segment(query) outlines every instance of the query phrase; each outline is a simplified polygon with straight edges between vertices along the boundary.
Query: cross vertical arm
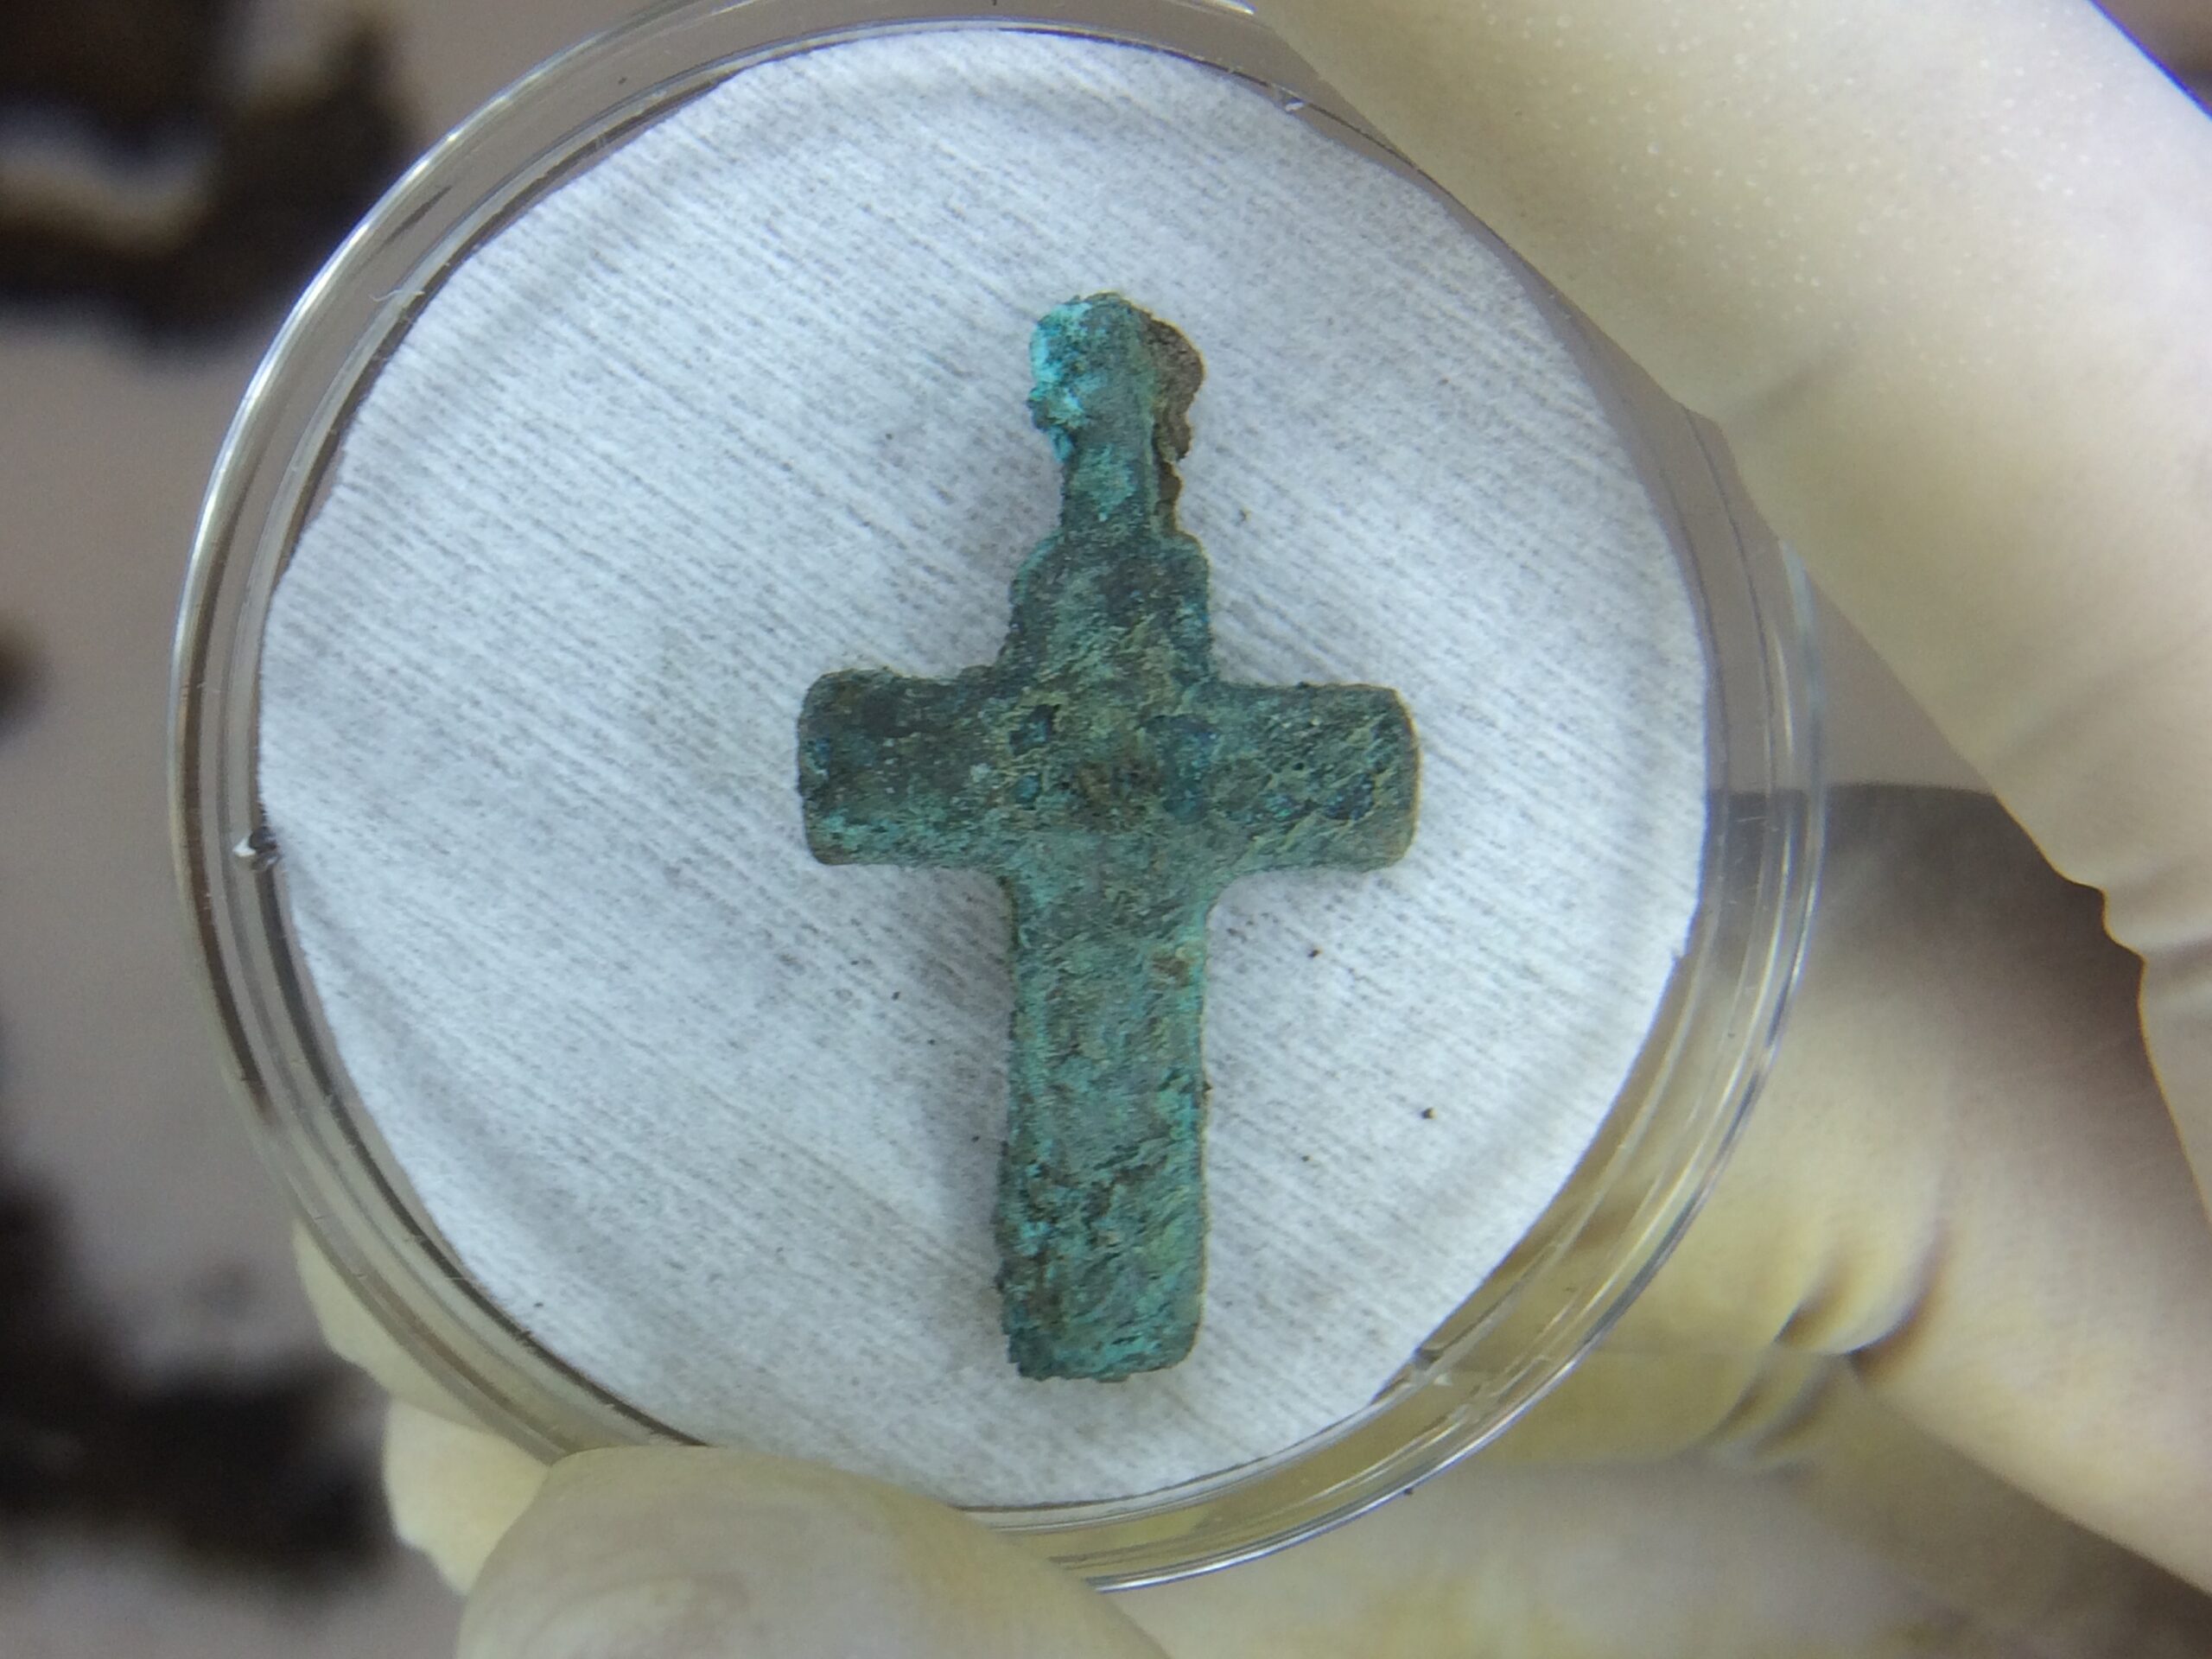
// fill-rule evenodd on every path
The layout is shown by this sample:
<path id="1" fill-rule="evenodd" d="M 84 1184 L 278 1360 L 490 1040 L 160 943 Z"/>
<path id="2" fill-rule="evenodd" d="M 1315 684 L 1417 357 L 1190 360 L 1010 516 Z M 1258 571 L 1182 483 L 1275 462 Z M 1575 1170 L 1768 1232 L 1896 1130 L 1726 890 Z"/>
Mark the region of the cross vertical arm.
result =
<path id="1" fill-rule="evenodd" d="M 1112 853 L 1039 861 L 1006 882 L 1014 920 L 1010 963 L 1014 982 L 1007 1126 L 1001 1159 L 997 1219 L 1002 1319 L 1010 1353 L 1023 1376 L 1114 1380 L 1175 1363 L 1189 1352 L 1199 1328 L 1205 1274 L 1203 1008 L 1209 892 L 1097 867 L 1127 861 Z"/>

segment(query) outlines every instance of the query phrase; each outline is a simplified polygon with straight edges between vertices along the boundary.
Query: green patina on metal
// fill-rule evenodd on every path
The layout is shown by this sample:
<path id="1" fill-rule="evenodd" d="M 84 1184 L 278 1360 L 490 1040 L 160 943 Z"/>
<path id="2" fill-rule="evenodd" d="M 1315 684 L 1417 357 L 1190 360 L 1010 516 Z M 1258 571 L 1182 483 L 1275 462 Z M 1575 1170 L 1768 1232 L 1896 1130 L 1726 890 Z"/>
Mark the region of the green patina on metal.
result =
<path id="1" fill-rule="evenodd" d="M 1065 467 L 1062 519 L 1014 576 L 1008 632 L 997 659 L 939 681 L 868 669 L 826 675 L 810 688 L 798 723 L 799 782 L 810 849 L 822 861 L 983 869 L 1001 880 L 1010 899 L 1014 989 L 1008 1125 L 1001 1162 L 996 1231 L 1008 1354 L 1025 1376 L 1113 1379 L 1176 1363 L 1197 1338 L 1205 1270 L 1203 1014 L 1208 913 L 1229 883 L 1255 872 L 1325 867 L 1372 870 L 1400 857 L 1414 833 L 1419 753 L 1408 713 L 1394 691 L 1365 685 L 1252 686 L 1224 682 L 1214 669 L 1205 553 L 1177 526 L 1174 507 L 1201 359 L 1181 334 L 1113 294 L 1058 307 L 1034 330 L 1031 410 Z"/>

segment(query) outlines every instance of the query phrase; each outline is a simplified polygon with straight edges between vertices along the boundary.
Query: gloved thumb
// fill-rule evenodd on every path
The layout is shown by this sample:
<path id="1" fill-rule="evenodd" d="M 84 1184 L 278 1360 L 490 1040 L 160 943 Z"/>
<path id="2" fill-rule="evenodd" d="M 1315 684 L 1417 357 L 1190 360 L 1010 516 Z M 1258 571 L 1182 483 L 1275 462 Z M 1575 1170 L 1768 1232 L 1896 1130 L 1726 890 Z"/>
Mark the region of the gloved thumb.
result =
<path id="1" fill-rule="evenodd" d="M 674 1447 L 591 1452 L 563 1461 L 485 1564 L 466 1608 L 460 1659 L 1162 1659 L 1161 1651 L 1109 1604 L 1021 1546 L 930 1501 L 835 1471 L 744 1452 Z"/>

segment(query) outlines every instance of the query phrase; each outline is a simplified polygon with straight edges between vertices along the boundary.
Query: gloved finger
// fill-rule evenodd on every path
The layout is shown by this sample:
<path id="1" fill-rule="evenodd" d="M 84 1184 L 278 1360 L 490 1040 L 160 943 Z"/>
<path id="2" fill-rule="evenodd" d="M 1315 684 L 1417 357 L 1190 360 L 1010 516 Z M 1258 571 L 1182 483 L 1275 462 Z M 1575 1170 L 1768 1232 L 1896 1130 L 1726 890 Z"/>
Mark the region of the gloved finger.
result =
<path id="1" fill-rule="evenodd" d="M 384 1471 L 396 1531 L 472 1599 L 464 1633 L 463 1658 L 530 1655 L 530 1659 L 603 1654 L 627 1658 L 868 1654 L 872 1659 L 1051 1653 L 1078 1659 L 1158 1659 L 1157 1651 L 1102 1601 L 1036 1556 L 939 1504 L 850 1476 L 753 1454 L 695 1448 L 649 1448 L 586 1453 L 547 1468 L 524 1452 L 469 1423 L 467 1412 L 390 1338 L 305 1232 L 295 1236 L 301 1272 L 327 1340 L 396 1395 L 387 1422 Z"/>
<path id="2" fill-rule="evenodd" d="M 1770 1659 L 1770 1656 L 2018 1655 L 2022 1659 L 2184 1659 L 2212 1650 L 2212 1601 L 2094 1534 L 2067 1522 L 1878 1406 L 1839 1360 L 1774 1354 L 1764 1391 L 1797 1401 L 1794 1416 L 1769 1418 L 1764 1433 L 1732 1435 L 1724 1478 L 1680 1459 L 1651 1465 L 1535 1466 L 1512 1459 L 1516 1436 L 1336 1533 L 1230 1573 L 1128 1595 L 1130 1613 L 1172 1654 L 1222 1659 L 1434 1659 L 1442 1655 L 1570 1654 L 1596 1659 Z M 1611 1357 L 1600 1352 L 1593 1367 L 1622 1370 L 1606 1392 L 1629 1402 L 1640 1386 L 1701 1388 L 1686 1376 L 1706 1356 Z"/>
<path id="3" fill-rule="evenodd" d="M 1771 1471 L 1813 1511 L 1882 1554 L 1894 1567 L 1982 1627 L 2016 1635 L 2039 1655 L 2183 1659 L 2212 1651 L 2212 1598 L 2036 1503 L 1972 1460 L 1934 1441 L 1880 1402 L 1848 1363 L 1821 1363 L 1822 1379 L 1777 1392 L 1798 1396 L 1794 1412 L 1768 1417 L 1764 1432 L 1726 1433 L 1717 1454 L 1741 1468 Z"/>
<path id="4" fill-rule="evenodd" d="M 583 1453 L 562 1462 L 486 1564 L 466 1608 L 461 1659 L 1162 1659 L 1160 1650 L 1114 1607 L 1018 1544 L 950 1510 L 892 1488 L 824 1469 L 747 1453 L 689 1448 L 643 1448 Z"/>
<path id="5" fill-rule="evenodd" d="M 474 1424 L 474 1416 L 456 1397 L 406 1351 L 363 1304 L 353 1287 L 303 1226 L 294 1226 L 292 1240 L 296 1268 L 325 1340 L 337 1355 L 364 1370 L 391 1395 L 456 1423 Z"/>
<path id="6" fill-rule="evenodd" d="M 2085 2 L 1929 0 L 1908 6 L 1836 6 L 1825 0 L 1560 0 L 1540 8 L 1461 0 L 1256 0 L 1256 9 L 1388 135 L 1501 233 L 1678 398 L 1719 423 L 1761 510 L 2063 872 L 2106 891 L 2113 934 L 2147 958 L 2143 1012 L 2153 1058 L 2200 1173 L 2212 1167 L 2212 652 L 2204 647 L 2212 610 L 2212 122 Z"/>
<path id="7" fill-rule="evenodd" d="M 382 1453 L 384 1485 L 396 1533 L 405 1543 L 424 1553 L 454 1589 L 467 1591 L 494 1545 L 532 1500 L 546 1476 L 546 1465 L 480 1426 L 462 1404 L 402 1348 L 362 1303 L 352 1286 L 302 1227 L 294 1229 L 294 1249 L 298 1272 L 326 1341 L 338 1355 L 363 1370 L 391 1395 Z"/>
<path id="8" fill-rule="evenodd" d="M 2199 1654 L 2212 1649 L 2212 1598 L 2031 1497 L 1974 1460 L 1935 1440 L 1876 1398 L 1848 1359 L 1777 1345 L 1755 1352 L 1677 1350 L 1667 1352 L 1600 1350 L 1571 1382 L 1488 1453 L 1497 1464 L 1545 1466 L 1598 1458 L 1648 1459 L 1696 1449 L 1720 1466 L 1778 1478 L 1800 1501 L 1944 1606 L 1967 1614 L 1978 1628 L 2033 1637 L 2039 1655 Z"/>
<path id="9" fill-rule="evenodd" d="M 1514 1438 L 1529 1454 L 1649 1457 L 1737 1434 L 1760 1434 L 1796 1405 L 1773 1385 L 1772 1345 L 1849 1357 L 1955 1441 L 2055 1505 L 2205 1581 L 2212 1581 L 2212 1547 L 2202 1493 L 2212 1488 L 2212 1433 L 2196 1379 L 2212 1372 L 2212 1248 L 2146 1072 L 2129 1012 L 2130 961 L 2101 936 L 2091 898 L 2058 880 L 1992 802 L 1948 792 L 1871 790 L 1837 798 L 1826 925 L 1816 936 L 1797 1011 L 1765 1096 L 1707 1210 L 1606 1347 L 1531 1415 Z M 395 1465 L 394 1504 L 401 1514 L 459 1520 L 414 1523 L 426 1539 L 476 1524 L 469 1464 L 428 1458 Z M 389 1382 L 409 1383 L 391 1345 L 312 1253 L 302 1263 L 336 1343 Z M 440 1564 L 463 1583 L 472 1564 L 446 1553 Z M 1637 1370 L 1636 1355 L 1698 1362 Z"/>
<path id="10" fill-rule="evenodd" d="M 383 1473 L 394 1530 L 404 1542 L 427 1555 L 449 1585 L 464 1593 L 473 1586 L 486 1558 L 543 1488 L 549 1467 L 501 1438 L 453 1421 L 402 1400 L 393 1400 L 389 1408 L 384 1443 Z"/>
<path id="11" fill-rule="evenodd" d="M 1950 792 L 1874 789 L 1838 793 L 1824 907 L 1796 1006 L 1763 1097 L 1708 1205 L 1593 1363 L 1541 1403 L 1518 1433 L 1549 1452 L 1645 1456 L 1716 1440 L 1765 1436 L 1803 1410 L 1766 1351 L 1840 1357 L 1891 1407 L 2054 1507 L 2196 1581 L 2212 1586 L 2212 1239 L 2145 1058 L 2132 1009 L 2137 963 L 2101 933 L 2094 894 L 2059 880 L 1992 800 Z M 1690 1360 L 1637 1371 L 1626 1359 Z"/>

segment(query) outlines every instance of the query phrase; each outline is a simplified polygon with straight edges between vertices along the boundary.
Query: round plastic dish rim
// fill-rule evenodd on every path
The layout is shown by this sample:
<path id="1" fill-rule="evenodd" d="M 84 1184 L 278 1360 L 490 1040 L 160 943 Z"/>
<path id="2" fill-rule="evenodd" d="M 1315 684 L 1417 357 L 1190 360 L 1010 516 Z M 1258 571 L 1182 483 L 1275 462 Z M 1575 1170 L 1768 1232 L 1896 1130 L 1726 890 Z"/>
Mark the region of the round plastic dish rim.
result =
<path id="1" fill-rule="evenodd" d="M 1293 115 L 1405 175 L 1419 177 L 1249 15 L 1222 0 L 1030 0 L 1018 11 L 925 0 L 692 0 L 652 11 L 555 60 L 495 99 L 403 177 L 316 278 L 258 369 L 221 452 L 200 524 L 179 627 L 172 709 L 172 829 L 179 872 L 233 1072 L 261 1148 L 287 1184 L 316 1240 L 395 1338 L 483 1423 L 537 1454 L 685 1438 L 574 1371 L 480 1293 L 410 1190 L 340 1065 L 288 923 L 283 857 L 260 819 L 256 779 L 259 651 L 270 600 L 358 401 L 421 307 L 475 245 L 613 145 L 730 74 L 775 56 L 887 30 L 955 27 L 1046 29 L 1164 50 L 1246 79 Z M 1701 905 L 1647 1042 L 1595 1144 L 1530 1234 L 1366 1410 L 1300 1446 L 1163 1492 L 979 1515 L 1103 1586 L 1149 1583 L 1227 1565 L 1295 1541 L 1381 1503 L 1494 1438 L 1567 1372 L 1646 1282 L 1694 1212 L 1743 1118 L 1773 1050 L 1811 912 L 1821 824 L 1815 677 L 1802 579 L 1745 505 L 1719 445 L 1503 249 L 1611 405 L 1672 533 L 1706 630 L 1711 802 Z"/>

